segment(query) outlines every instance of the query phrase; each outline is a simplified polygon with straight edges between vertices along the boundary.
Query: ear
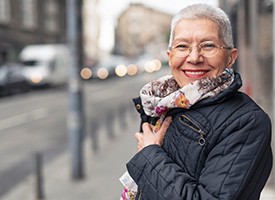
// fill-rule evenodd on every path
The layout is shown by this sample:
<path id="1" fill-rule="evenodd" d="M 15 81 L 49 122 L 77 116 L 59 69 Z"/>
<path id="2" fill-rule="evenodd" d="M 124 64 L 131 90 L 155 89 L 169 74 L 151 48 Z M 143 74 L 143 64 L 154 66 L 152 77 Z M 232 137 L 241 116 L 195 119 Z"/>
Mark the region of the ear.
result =
<path id="1" fill-rule="evenodd" d="M 235 48 L 234 48 L 230 51 L 229 55 L 228 64 L 227 63 L 228 66 L 226 67 L 231 68 L 233 66 L 238 56 L 238 50 Z"/>
<path id="2" fill-rule="evenodd" d="M 168 63 L 170 67 L 171 66 L 170 63 L 172 54 L 171 56 L 171 50 L 167 50 Z"/>

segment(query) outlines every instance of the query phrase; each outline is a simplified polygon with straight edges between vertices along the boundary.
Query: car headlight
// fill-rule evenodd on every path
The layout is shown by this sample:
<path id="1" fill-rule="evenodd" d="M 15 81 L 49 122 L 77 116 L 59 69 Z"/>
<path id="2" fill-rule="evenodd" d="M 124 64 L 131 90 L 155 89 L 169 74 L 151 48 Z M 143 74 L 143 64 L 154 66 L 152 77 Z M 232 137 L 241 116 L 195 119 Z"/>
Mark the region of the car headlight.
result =
<path id="1" fill-rule="evenodd" d="M 38 74 L 36 74 L 31 75 L 30 79 L 32 83 L 33 82 L 35 84 L 39 84 L 43 79 L 43 78 L 42 74 L 37 73 Z"/>

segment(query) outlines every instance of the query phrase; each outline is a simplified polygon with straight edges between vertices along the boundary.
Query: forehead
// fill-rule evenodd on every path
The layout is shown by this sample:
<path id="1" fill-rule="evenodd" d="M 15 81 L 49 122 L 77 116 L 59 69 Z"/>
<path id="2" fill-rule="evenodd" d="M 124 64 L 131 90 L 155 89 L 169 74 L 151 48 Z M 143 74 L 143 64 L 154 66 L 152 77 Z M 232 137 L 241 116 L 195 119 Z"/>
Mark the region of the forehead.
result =
<path id="1" fill-rule="evenodd" d="M 183 19 L 175 26 L 174 33 L 174 41 L 180 40 L 193 41 L 197 41 L 210 40 L 219 41 L 220 39 L 219 35 L 220 31 L 219 27 L 217 23 L 211 20 L 207 19 Z"/>

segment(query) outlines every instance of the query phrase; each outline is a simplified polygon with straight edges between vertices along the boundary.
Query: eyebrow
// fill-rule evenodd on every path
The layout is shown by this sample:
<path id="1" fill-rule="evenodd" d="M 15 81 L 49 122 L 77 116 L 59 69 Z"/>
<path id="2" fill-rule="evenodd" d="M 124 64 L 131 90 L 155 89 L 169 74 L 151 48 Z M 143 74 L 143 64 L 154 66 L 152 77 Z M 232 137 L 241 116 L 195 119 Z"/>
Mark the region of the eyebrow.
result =
<path id="1" fill-rule="evenodd" d="M 174 39 L 173 42 L 188 42 L 188 39 L 180 38 L 178 39 Z"/>
<path id="2" fill-rule="evenodd" d="M 199 41 L 200 43 L 203 42 L 208 41 L 219 42 L 219 38 L 217 41 L 217 38 L 211 37 L 206 37 L 208 38 L 203 38 Z M 187 42 L 187 44 L 190 40 L 183 38 L 178 38 L 176 39 L 175 40 L 174 38 L 173 43 L 180 42 Z"/>

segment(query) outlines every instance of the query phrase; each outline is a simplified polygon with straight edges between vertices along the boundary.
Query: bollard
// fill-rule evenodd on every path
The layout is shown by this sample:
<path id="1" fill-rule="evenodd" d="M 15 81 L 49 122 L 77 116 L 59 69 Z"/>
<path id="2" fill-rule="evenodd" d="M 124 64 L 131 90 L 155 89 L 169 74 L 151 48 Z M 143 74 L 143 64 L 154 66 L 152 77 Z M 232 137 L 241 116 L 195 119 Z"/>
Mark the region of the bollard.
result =
<path id="1" fill-rule="evenodd" d="M 115 115 L 113 111 L 111 110 L 109 110 L 106 114 L 106 122 L 107 134 L 110 140 L 111 138 L 111 140 L 114 139 L 115 135 L 114 128 L 115 127 L 114 124 Z"/>
<path id="2" fill-rule="evenodd" d="M 91 135 L 90 133 L 92 144 L 91 143 L 92 147 L 92 149 L 95 153 L 96 152 L 99 150 L 99 145 L 98 147 L 99 141 L 98 133 L 99 125 L 99 119 L 94 119 L 93 121 L 92 119 L 91 126 Z"/>
<path id="3" fill-rule="evenodd" d="M 129 108 L 127 109 L 129 109 L 129 113 L 131 118 L 131 121 L 136 119 L 137 115 L 138 117 L 138 112 L 137 112 L 133 103 L 131 101 L 131 104 L 129 104 Z"/>
<path id="4" fill-rule="evenodd" d="M 44 198 L 43 182 L 42 165 L 42 157 L 41 153 L 36 153 L 35 156 L 35 163 L 36 179 L 36 199 L 39 200 L 43 200 Z"/>
<path id="5" fill-rule="evenodd" d="M 120 119 L 120 125 L 122 129 L 123 129 L 127 128 L 126 117 L 127 106 L 126 108 L 124 104 L 122 104 L 118 107 L 118 111 L 119 115 L 118 115 Z"/>

